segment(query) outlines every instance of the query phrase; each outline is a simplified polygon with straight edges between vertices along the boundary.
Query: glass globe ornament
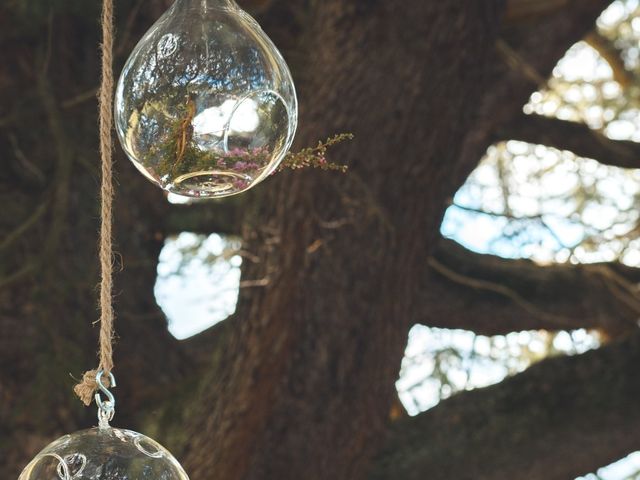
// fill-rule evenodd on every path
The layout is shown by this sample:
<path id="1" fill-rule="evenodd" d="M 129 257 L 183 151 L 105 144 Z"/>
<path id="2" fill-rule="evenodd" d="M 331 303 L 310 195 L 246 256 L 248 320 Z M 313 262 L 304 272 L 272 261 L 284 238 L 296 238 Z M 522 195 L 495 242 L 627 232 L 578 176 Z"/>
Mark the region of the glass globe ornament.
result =
<path id="1" fill-rule="evenodd" d="M 98 388 L 95 398 L 98 409 L 99 427 L 64 436 L 50 444 L 35 457 L 23 470 L 18 480 L 190 480 L 184 470 L 171 453 L 158 443 L 142 434 L 129 430 L 113 428 L 109 425 L 115 414 L 116 399 L 112 393 L 102 381 L 105 372 L 101 370 L 96 373 L 95 381 Z M 106 374 L 110 387 L 116 387 L 115 376 L 110 372 Z M 104 402 L 100 394 L 107 396 Z"/>
<path id="2" fill-rule="evenodd" d="M 189 480 L 187 475 L 175 458 L 163 447 L 153 440 L 141 434 L 132 431 L 108 427 L 99 427 L 66 435 L 50 444 L 29 463 L 20 476 L 18 480 Z"/>
<path id="3" fill-rule="evenodd" d="M 146 33 L 134 50 L 125 65 L 117 86 L 115 105 L 116 130 L 124 150 L 136 167 L 149 179 L 173 194 L 191 197 L 224 197 L 245 191 L 264 179 L 277 168 L 291 146 L 297 125 L 297 100 L 293 81 L 285 60 L 257 23 L 232 0 L 176 0 L 172 6 Z"/>

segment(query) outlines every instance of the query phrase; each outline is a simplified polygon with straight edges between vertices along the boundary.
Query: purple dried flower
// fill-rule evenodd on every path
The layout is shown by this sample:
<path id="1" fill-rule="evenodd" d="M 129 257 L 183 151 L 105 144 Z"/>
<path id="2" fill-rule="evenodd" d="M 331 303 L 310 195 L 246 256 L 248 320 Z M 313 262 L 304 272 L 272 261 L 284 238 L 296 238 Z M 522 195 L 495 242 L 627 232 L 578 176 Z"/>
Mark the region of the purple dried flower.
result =
<path id="1" fill-rule="evenodd" d="M 248 184 L 247 180 L 243 179 L 235 179 L 233 182 L 233 184 L 234 188 L 239 189 L 245 189 L 248 185 Z"/>

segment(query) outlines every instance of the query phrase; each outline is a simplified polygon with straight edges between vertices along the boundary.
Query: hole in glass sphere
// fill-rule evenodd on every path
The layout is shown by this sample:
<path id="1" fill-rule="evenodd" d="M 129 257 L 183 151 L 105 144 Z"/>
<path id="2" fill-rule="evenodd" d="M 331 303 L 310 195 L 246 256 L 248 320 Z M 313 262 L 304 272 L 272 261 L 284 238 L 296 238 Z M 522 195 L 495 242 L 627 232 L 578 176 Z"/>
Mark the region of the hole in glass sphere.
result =
<path id="1" fill-rule="evenodd" d="M 18 480 L 23 480 L 24 478 L 37 479 L 49 479 L 53 480 L 58 478 L 61 480 L 71 480 L 70 471 L 68 466 L 63 458 L 59 455 L 52 453 L 48 453 L 44 454 L 40 454 L 23 472 Z M 25 472 L 29 471 L 30 476 L 25 477 Z"/>
<path id="2" fill-rule="evenodd" d="M 287 140 L 289 136 L 289 112 L 285 103 L 279 94 L 270 90 L 264 90 L 256 92 L 252 92 L 237 102 L 229 118 L 225 132 L 225 147 L 228 152 L 242 152 L 247 155 L 248 160 L 260 164 L 259 166 L 266 167 L 278 160 L 285 152 Z"/>
<path id="3" fill-rule="evenodd" d="M 64 467 L 66 463 L 68 476 L 73 479 L 79 476 L 83 471 L 86 465 L 87 460 L 85 455 L 77 453 L 78 454 L 71 454 L 64 457 L 64 461 L 59 463 L 57 471 L 59 477 L 63 480 L 67 478 Z"/>
<path id="4" fill-rule="evenodd" d="M 262 180 L 275 169 L 285 154 L 292 136 L 288 107 L 279 93 L 269 90 L 254 91 L 239 97 L 217 94 L 193 87 L 189 94 L 169 101 L 161 108 L 157 105 L 146 104 L 141 110 L 134 111 L 129 123 L 131 130 L 125 136 L 133 151 L 139 152 L 140 161 L 133 164 L 146 176 L 170 192 L 180 195 L 205 198 L 227 196 L 242 192 Z"/>
<path id="5" fill-rule="evenodd" d="M 135 438 L 134 443 L 139 451 L 152 458 L 162 458 L 163 453 L 158 446 L 153 443 L 150 439 L 141 436 Z"/>

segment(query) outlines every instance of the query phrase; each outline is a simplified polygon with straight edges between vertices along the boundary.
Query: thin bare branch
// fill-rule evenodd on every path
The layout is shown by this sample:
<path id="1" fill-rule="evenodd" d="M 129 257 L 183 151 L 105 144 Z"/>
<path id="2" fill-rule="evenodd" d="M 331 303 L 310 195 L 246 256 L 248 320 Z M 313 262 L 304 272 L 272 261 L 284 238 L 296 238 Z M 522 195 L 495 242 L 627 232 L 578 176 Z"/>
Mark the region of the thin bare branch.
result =
<path id="1" fill-rule="evenodd" d="M 534 114 L 530 115 L 520 114 L 500 128 L 496 135 L 496 140 L 517 140 L 535 144 L 540 144 L 562 150 L 568 150 L 579 156 L 598 160 L 602 164 L 624 168 L 640 168 L 640 143 L 631 141 L 613 140 L 607 137 L 603 133 L 590 129 L 587 125 Z"/>
<path id="2" fill-rule="evenodd" d="M 433 258 L 428 262 L 432 272 L 426 274 L 422 290 L 415 300 L 415 321 L 430 326 L 467 329 L 481 334 L 494 335 L 524 330 L 545 329 L 549 330 L 589 328 L 600 329 L 614 335 L 637 328 L 637 320 L 640 315 L 640 296 L 637 285 L 640 280 L 640 270 L 615 263 L 607 263 L 583 265 L 557 264 L 542 266 L 525 259 L 509 259 L 472 252 L 450 240 L 443 239 Z M 430 305 L 423 309 L 420 305 Z"/>
<path id="3" fill-rule="evenodd" d="M 585 41 L 601 55 L 604 60 L 608 63 L 612 70 L 614 79 L 624 88 L 637 83 L 638 80 L 635 74 L 627 69 L 622 57 L 622 53 L 609 38 L 605 37 L 596 30 L 594 30 L 585 37 Z"/>

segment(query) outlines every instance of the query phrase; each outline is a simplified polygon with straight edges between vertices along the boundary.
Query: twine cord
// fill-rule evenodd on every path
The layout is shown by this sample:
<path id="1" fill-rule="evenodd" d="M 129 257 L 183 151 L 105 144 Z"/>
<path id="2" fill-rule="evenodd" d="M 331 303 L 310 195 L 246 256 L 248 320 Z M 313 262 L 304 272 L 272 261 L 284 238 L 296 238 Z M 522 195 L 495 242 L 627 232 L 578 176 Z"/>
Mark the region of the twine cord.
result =
<path id="1" fill-rule="evenodd" d="M 113 186 L 112 159 L 112 142 L 113 114 L 112 103 L 114 86 L 113 63 L 113 43 L 114 38 L 113 11 L 113 0 L 103 0 L 102 15 L 101 21 L 103 41 L 101 46 L 102 66 L 102 74 L 99 95 L 99 133 L 100 139 L 101 173 L 102 177 L 100 193 L 101 203 L 101 222 L 99 248 L 99 258 L 101 269 L 100 296 L 99 294 L 100 312 L 99 366 L 97 370 L 92 370 L 85 373 L 82 380 L 74 389 L 75 393 L 85 405 L 89 406 L 97 389 L 96 376 L 101 369 L 108 378 L 113 369 L 113 343 L 114 333 L 113 329 L 114 315 L 112 302 L 113 272 L 112 224 L 113 214 L 112 208 L 114 192 Z"/>

